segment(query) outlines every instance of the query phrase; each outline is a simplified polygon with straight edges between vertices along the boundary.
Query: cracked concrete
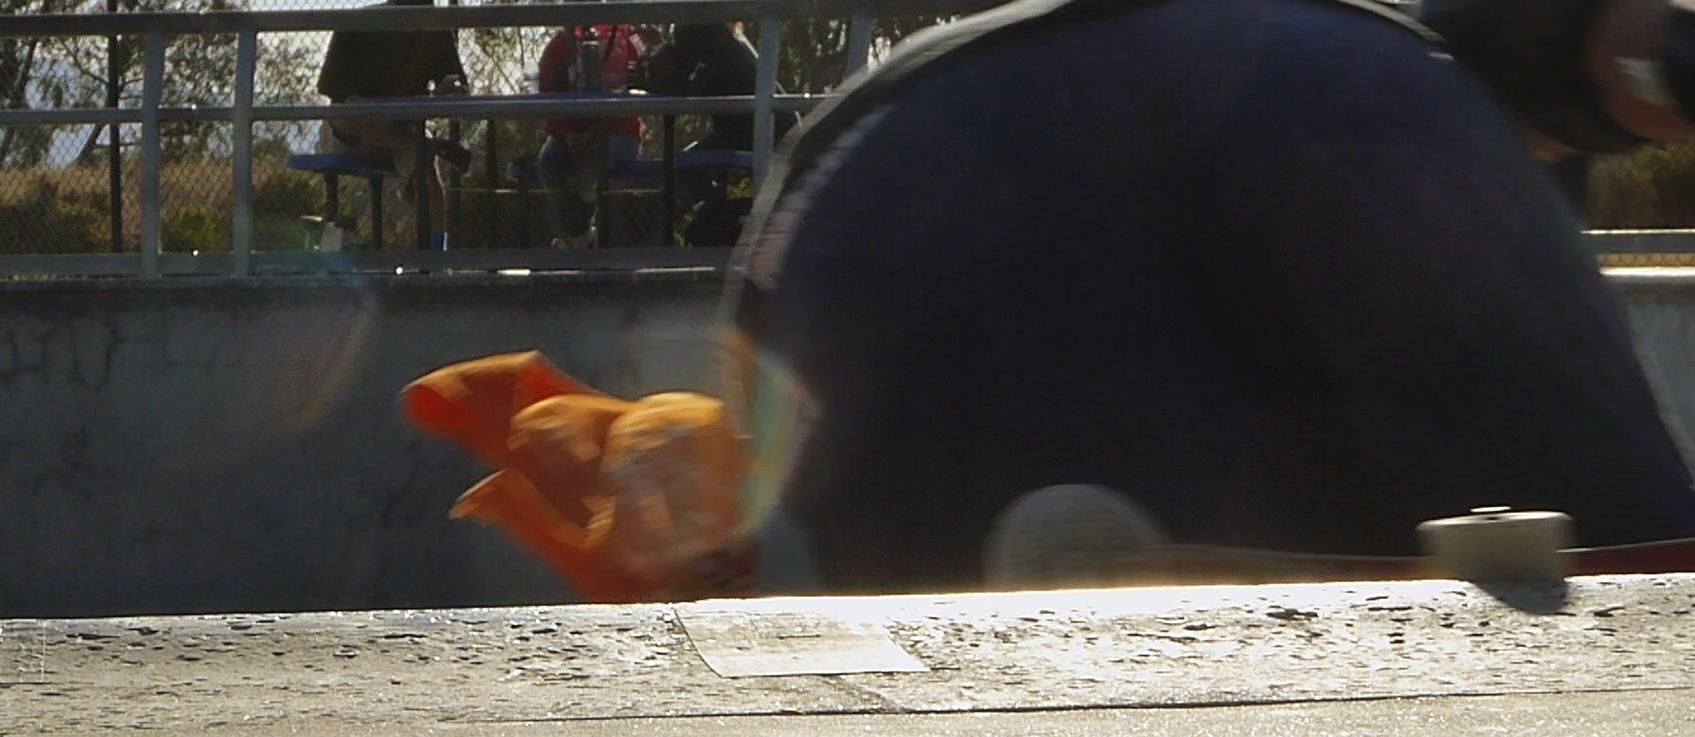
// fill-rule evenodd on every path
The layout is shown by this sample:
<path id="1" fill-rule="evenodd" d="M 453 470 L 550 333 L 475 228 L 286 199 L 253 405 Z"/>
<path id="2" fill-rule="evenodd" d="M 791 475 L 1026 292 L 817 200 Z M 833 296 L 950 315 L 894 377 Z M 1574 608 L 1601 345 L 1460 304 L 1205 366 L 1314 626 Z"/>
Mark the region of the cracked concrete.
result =
<path id="1" fill-rule="evenodd" d="M 539 348 L 565 369 L 611 392 L 633 394 L 668 388 L 705 388 L 705 333 L 721 291 L 715 282 L 690 279 L 539 281 L 531 284 L 303 278 L 244 285 L 167 287 L 120 283 L 103 288 L 17 288 L 0 301 L 0 414 L 9 420 L 0 448 L 0 561 L 0 616 L 67 616 L 127 613 L 351 608 L 560 602 L 570 598 L 553 576 L 491 530 L 445 517 L 453 497 L 488 471 L 457 449 L 415 433 L 401 422 L 394 397 L 404 383 L 443 364 L 496 352 Z"/>
<path id="2" fill-rule="evenodd" d="M 588 606 L 65 620 L 0 620 L 0 734 L 87 734 L 118 729 L 154 729 L 182 735 L 357 734 L 489 734 L 679 732 L 752 734 L 949 733 L 963 727 L 995 734 L 1167 733 L 1172 734 L 1515 734 L 1539 722 L 1538 735 L 1695 734 L 1695 575 L 1574 578 L 1567 587 L 1481 588 L 1458 582 L 1187 588 L 862 598 L 810 598 L 617 607 Z M 738 607 L 752 620 L 793 615 L 875 622 L 925 667 L 924 671 L 722 679 L 705 665 L 682 622 Z"/>

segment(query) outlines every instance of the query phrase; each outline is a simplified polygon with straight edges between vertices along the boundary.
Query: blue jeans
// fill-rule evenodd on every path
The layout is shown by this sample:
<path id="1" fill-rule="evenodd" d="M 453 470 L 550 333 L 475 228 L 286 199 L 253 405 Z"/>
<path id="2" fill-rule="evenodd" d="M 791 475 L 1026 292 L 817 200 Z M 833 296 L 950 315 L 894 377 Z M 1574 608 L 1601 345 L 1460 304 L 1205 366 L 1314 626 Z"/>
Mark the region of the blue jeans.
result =
<path id="1" fill-rule="evenodd" d="M 789 416 L 804 440 L 763 449 L 753 466 L 787 469 L 755 498 L 773 498 L 808 539 L 824 589 L 833 593 L 956 590 L 981 585 L 985 539 L 1001 509 L 1031 489 L 1083 481 L 1133 494 L 1176 542 L 1354 554 L 1417 554 L 1417 524 L 1497 498 L 1519 509 L 1557 509 L 1577 519 L 1578 545 L 1615 544 L 1695 535 L 1693 481 L 1633 346 L 1630 328 L 1558 190 L 1526 148 L 1521 128 L 1463 66 L 1434 61 L 1424 39 L 1340 4 L 1279 0 L 1216 0 L 1072 14 L 1034 32 L 983 42 L 959 62 L 928 65 L 860 107 L 880 118 L 814 119 L 779 210 L 766 219 L 750 277 L 732 293 L 753 354 L 788 367 L 792 392 L 756 392 L 755 439 L 783 433 Z"/>
<path id="2" fill-rule="evenodd" d="M 580 162 L 569 141 L 550 136 L 545 142 L 536 162 L 539 177 L 546 190 L 556 236 L 563 238 L 578 236 L 589 229 L 595 211 L 595 204 L 592 200 L 603 167 L 591 159 Z M 608 171 L 638 158 L 639 142 L 636 137 L 625 134 L 611 134 L 606 137 L 607 151 L 603 166 Z"/>

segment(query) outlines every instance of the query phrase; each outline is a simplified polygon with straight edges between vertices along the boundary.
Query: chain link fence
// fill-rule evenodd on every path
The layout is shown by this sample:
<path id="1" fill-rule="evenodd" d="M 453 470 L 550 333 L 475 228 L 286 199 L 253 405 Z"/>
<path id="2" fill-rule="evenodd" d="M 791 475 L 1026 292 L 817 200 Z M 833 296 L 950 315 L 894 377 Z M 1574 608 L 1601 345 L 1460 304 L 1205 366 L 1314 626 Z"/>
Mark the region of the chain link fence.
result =
<path id="1" fill-rule="evenodd" d="M 137 251 L 140 239 L 140 125 L 11 126 L 0 129 L 0 254 L 108 253 Z M 27 38 L 0 38 L 0 90 L 9 109 L 70 109 L 141 106 L 142 37 Z M 165 249 L 180 252 L 228 251 L 233 173 L 229 162 L 233 127 L 228 123 L 166 123 L 162 125 L 161 224 Z M 288 171 L 284 161 L 316 125 L 266 123 L 255 126 L 256 225 L 266 247 L 300 242 L 298 216 L 323 202 L 299 173 Z M 233 100 L 236 49 L 234 36 L 207 35 L 172 38 L 167 49 L 163 105 L 168 107 L 229 106 Z M 315 60 L 325 34 L 287 34 L 262 39 L 255 98 L 256 104 L 314 104 Z M 148 11 L 239 9 L 225 0 L 0 0 L 13 13 L 123 13 Z"/>
<path id="2" fill-rule="evenodd" d="M 1667 144 L 1648 147 L 1630 155 L 1598 158 L 1590 163 L 1587 173 L 1587 190 L 1581 197 L 1588 227 L 1601 230 L 1674 230 L 1695 229 L 1695 144 Z M 1666 250 L 1648 251 L 1606 252 L 1607 238 L 1599 241 L 1601 264 L 1607 267 L 1695 267 L 1695 252 L 1671 239 L 1664 239 Z"/>
<path id="3" fill-rule="evenodd" d="M 139 249 L 139 125 L 0 127 L 0 254 L 111 253 Z M 532 162 L 544 139 L 539 119 L 432 121 L 438 132 L 459 140 L 478 155 L 468 171 L 445 167 L 448 231 L 455 249 L 548 246 L 552 237 L 543 192 L 507 177 L 509 162 Z M 0 93 L 9 109 L 140 106 L 140 37 L 0 38 Z M 1602 158 L 1562 168 L 1561 179 L 1593 229 L 1695 228 L 1695 145 L 1653 147 L 1632 155 Z M 161 222 L 164 250 L 184 253 L 228 251 L 231 238 L 231 124 L 206 122 L 165 124 Z M 314 149 L 318 122 L 261 122 L 254 125 L 254 220 L 256 249 L 270 251 L 313 249 L 322 228 L 312 218 L 325 212 L 326 192 L 319 176 L 289 169 L 286 156 Z M 490 28 L 459 31 L 458 43 L 474 92 L 492 94 L 519 94 L 552 32 L 551 28 Z M 235 37 L 213 35 L 170 39 L 164 106 L 230 106 L 235 72 Z M 261 34 L 254 102 L 261 105 L 320 104 L 314 85 L 329 33 Z M 785 22 L 779 80 L 787 92 L 827 92 L 841 80 L 848 36 L 845 19 Z M 155 10 L 265 10 L 358 8 L 374 0 L 0 0 L 4 12 L 122 13 Z M 642 246 L 675 241 L 664 237 L 665 203 L 652 190 L 609 193 L 599 210 L 608 246 Z M 384 192 L 385 248 L 415 248 L 411 204 L 392 180 Z M 874 58 L 898 39 L 944 18 L 878 18 L 872 36 Z M 1602 253 L 1605 266 L 1695 265 L 1695 253 Z M 368 186 L 343 178 L 337 196 L 343 218 L 356 220 L 368 211 Z M 677 127 L 677 147 L 685 146 L 705 129 L 701 119 L 683 117 Z M 660 157 L 659 120 L 648 120 L 644 158 Z M 680 205 L 674 229 L 687 225 L 687 209 Z M 483 0 L 438 0 L 438 4 L 480 4 Z M 359 225 L 367 240 L 371 223 Z"/>
<path id="4" fill-rule="evenodd" d="M 139 125 L 10 126 L 0 130 L 0 255 L 135 252 L 140 245 Z M 443 164 L 449 237 L 454 249 L 545 247 L 553 239 L 543 190 L 509 177 L 508 164 L 533 162 L 544 140 L 541 119 L 431 121 L 432 132 L 459 140 L 476 155 L 465 172 Z M 10 109 L 66 109 L 140 105 L 141 37 L 0 38 L 0 91 Z M 230 250 L 233 171 L 230 162 L 233 127 L 228 122 L 165 123 L 161 196 L 162 249 L 171 253 L 216 253 Z M 253 216 L 256 251 L 310 250 L 318 245 L 327 198 L 322 177 L 288 167 L 289 154 L 313 152 L 319 134 L 317 122 L 258 122 L 253 125 Z M 555 28 L 488 28 L 460 30 L 457 42 L 474 94 L 519 94 Z M 164 107 L 229 106 L 234 102 L 235 35 L 169 38 Z M 326 101 L 314 91 L 329 32 L 260 34 L 255 85 L 255 105 L 316 105 Z M 847 20 L 798 20 L 786 23 L 779 82 L 789 92 L 826 92 L 841 80 L 847 40 Z M 375 4 L 375 0 L 0 0 L 5 12 L 114 13 L 150 11 L 351 9 Z M 666 208 L 656 189 L 608 192 L 598 213 L 607 246 L 648 246 L 677 241 L 665 238 Z M 415 249 L 414 213 L 397 179 L 383 187 L 383 248 Z M 341 221 L 356 224 L 356 240 L 370 242 L 369 187 L 364 181 L 342 176 L 337 195 Z M 877 19 L 876 46 L 885 52 L 893 40 L 941 19 Z M 684 115 L 677 120 L 675 146 L 681 149 L 705 131 L 704 119 Z M 658 118 L 648 120 L 642 157 L 661 158 L 661 126 Z M 680 203 L 671 224 L 679 233 L 688 223 L 687 203 Z M 731 192 L 746 195 L 747 182 L 730 182 Z M 437 4 L 484 4 L 476 0 L 437 0 Z"/>

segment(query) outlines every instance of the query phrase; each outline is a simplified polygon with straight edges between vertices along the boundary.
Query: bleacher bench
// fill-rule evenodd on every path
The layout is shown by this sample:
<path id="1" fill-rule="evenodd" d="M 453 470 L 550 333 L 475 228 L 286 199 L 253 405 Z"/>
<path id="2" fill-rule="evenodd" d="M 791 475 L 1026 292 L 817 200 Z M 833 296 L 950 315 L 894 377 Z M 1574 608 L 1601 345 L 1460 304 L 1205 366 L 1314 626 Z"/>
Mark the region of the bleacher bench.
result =
<path id="1" fill-rule="evenodd" d="M 372 248 L 381 249 L 383 241 L 382 183 L 384 179 L 401 177 L 391 161 L 385 157 L 345 153 L 313 153 L 309 154 L 294 154 L 287 157 L 287 164 L 291 169 L 322 175 L 325 188 L 325 210 L 322 222 L 334 223 L 339 214 L 339 179 L 344 176 L 361 178 L 369 182 L 372 231 Z"/>
<path id="2" fill-rule="evenodd" d="M 676 171 L 704 170 L 716 173 L 743 172 L 751 173 L 754 165 L 753 153 L 745 151 L 715 149 L 711 150 L 686 150 L 676 154 L 673 165 Z M 656 159 L 635 159 L 608 171 L 601 185 L 602 192 L 650 189 L 663 180 L 665 161 Z M 521 217 L 528 223 L 529 188 L 540 184 L 539 170 L 532 161 L 515 161 L 508 164 L 506 177 L 519 185 Z M 667 221 L 666 226 L 668 233 L 674 224 Z M 722 198 L 727 197 L 727 193 L 722 191 L 717 194 Z M 606 232 L 603 228 L 599 236 L 604 239 Z"/>

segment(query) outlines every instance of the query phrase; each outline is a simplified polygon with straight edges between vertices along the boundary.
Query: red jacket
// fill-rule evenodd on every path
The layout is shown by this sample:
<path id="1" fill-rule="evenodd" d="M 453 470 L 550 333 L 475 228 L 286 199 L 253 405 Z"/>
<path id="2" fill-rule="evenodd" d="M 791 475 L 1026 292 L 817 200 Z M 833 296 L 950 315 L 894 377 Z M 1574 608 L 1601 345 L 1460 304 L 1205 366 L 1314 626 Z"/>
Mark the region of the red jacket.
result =
<path id="1" fill-rule="evenodd" d="M 538 72 L 538 89 L 542 92 L 561 92 L 579 90 L 579 65 L 578 42 L 584 34 L 585 26 L 575 26 L 562 29 L 554 35 L 542 52 Z M 610 91 L 627 87 L 640 54 L 630 26 L 621 24 L 598 24 L 585 28 L 592 28 L 601 48 L 601 90 Z M 546 121 L 545 128 L 548 135 L 558 137 L 594 130 L 596 122 L 604 122 L 609 132 L 629 134 L 641 138 L 643 129 L 640 117 L 622 118 L 553 118 Z"/>

